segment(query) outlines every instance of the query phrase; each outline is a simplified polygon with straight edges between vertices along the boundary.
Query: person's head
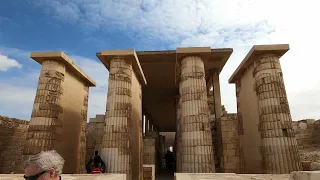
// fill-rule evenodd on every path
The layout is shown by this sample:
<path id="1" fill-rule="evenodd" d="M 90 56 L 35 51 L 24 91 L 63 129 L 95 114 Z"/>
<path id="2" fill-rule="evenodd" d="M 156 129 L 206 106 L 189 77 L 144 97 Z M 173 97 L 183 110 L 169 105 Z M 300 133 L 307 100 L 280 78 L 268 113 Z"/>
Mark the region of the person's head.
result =
<path id="1" fill-rule="evenodd" d="M 41 180 L 58 179 L 62 172 L 64 164 L 64 159 L 54 150 L 50 150 L 52 151 L 43 151 L 37 154 L 29 156 L 29 157 L 24 163 L 24 178 L 27 180 Z"/>
<path id="2" fill-rule="evenodd" d="M 95 155 L 98 155 L 98 151 L 95 151 Z"/>

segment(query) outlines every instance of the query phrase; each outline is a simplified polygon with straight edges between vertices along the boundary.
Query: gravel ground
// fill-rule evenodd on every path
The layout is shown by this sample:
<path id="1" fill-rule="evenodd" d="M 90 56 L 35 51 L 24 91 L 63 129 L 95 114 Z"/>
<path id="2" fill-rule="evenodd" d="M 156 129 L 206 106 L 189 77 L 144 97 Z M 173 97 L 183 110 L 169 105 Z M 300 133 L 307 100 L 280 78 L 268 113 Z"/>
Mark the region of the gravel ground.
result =
<path id="1" fill-rule="evenodd" d="M 320 146 L 312 146 L 314 147 L 310 147 L 299 150 L 300 155 L 301 159 L 301 161 L 307 161 L 316 162 L 320 162 Z"/>

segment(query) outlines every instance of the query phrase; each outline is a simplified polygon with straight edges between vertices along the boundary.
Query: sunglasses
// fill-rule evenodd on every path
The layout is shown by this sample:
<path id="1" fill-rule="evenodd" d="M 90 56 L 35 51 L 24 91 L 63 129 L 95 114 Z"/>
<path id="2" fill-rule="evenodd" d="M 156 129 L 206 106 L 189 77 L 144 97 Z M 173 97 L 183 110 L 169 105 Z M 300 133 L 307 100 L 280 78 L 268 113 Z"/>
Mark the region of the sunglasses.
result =
<path id="1" fill-rule="evenodd" d="M 31 176 L 24 176 L 26 175 L 23 176 L 25 180 L 37 180 L 37 178 L 38 178 L 42 175 L 48 172 L 49 171 L 45 171 L 41 172 L 35 175 Z"/>

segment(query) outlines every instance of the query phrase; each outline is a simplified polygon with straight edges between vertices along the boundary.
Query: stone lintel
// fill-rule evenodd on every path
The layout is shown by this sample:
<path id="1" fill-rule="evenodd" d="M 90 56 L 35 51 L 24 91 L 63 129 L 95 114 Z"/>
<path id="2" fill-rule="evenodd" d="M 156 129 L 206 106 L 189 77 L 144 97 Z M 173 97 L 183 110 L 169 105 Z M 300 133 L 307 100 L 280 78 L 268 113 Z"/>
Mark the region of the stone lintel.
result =
<path id="1" fill-rule="evenodd" d="M 289 45 L 287 44 L 275 44 L 271 45 L 254 45 L 249 52 L 245 57 L 238 67 L 229 79 L 229 83 L 235 83 L 242 75 L 249 66 L 256 56 L 263 54 L 270 53 L 274 53 L 279 55 L 280 57 L 284 55 L 289 49 Z"/>
<path id="2" fill-rule="evenodd" d="M 131 61 L 133 69 L 136 74 L 139 81 L 140 81 L 141 85 L 147 85 L 147 82 L 142 69 L 138 58 L 134 49 L 130 49 L 126 50 L 102 50 L 101 53 L 98 53 L 96 54 L 98 58 L 104 65 L 109 71 L 110 69 L 110 61 L 115 57 L 119 57 L 117 56 L 123 57 L 127 61 Z"/>
<path id="3" fill-rule="evenodd" d="M 67 69 L 71 70 L 72 72 L 82 80 L 89 86 L 96 86 L 96 82 L 93 80 L 79 67 L 63 52 L 31 52 L 30 57 L 31 58 L 40 64 L 42 64 L 43 61 L 47 60 L 51 60 L 60 61 L 66 65 Z"/>

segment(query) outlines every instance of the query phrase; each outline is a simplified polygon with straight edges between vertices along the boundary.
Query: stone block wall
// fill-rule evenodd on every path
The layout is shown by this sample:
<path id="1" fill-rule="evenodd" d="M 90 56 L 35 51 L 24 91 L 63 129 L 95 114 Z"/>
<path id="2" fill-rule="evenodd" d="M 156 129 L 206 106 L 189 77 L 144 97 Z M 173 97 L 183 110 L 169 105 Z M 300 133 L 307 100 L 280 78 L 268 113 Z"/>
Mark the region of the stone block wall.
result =
<path id="1" fill-rule="evenodd" d="M 22 152 L 23 154 L 23 148 L 26 142 L 26 135 L 28 127 L 29 121 L 6 117 L 4 116 L 0 116 L 0 173 L 12 173 L 10 172 L 18 173 L 22 173 L 23 171 L 22 162 L 23 164 Z"/>
<path id="2" fill-rule="evenodd" d="M 221 134 L 222 138 L 221 139 L 221 143 L 223 159 L 223 165 L 224 173 L 238 173 L 239 165 L 239 149 L 238 123 L 237 114 L 226 114 L 222 117 L 221 118 L 220 122 Z"/>
<path id="3" fill-rule="evenodd" d="M 154 164 L 155 166 L 156 162 L 156 147 L 155 140 L 154 138 L 144 137 L 143 142 L 143 164 Z"/>
<path id="4" fill-rule="evenodd" d="M 101 153 L 102 141 L 105 125 L 105 115 L 96 115 L 96 117 L 94 118 L 90 118 L 89 122 L 87 123 L 86 130 L 86 163 L 93 157 L 95 149 L 96 150 L 98 150 L 100 154 Z"/>
<path id="5" fill-rule="evenodd" d="M 155 166 L 153 165 L 147 164 L 143 164 L 143 180 L 155 180 Z"/>
<path id="6" fill-rule="evenodd" d="M 212 140 L 213 146 L 213 150 L 215 166 L 215 172 L 218 173 L 222 173 L 223 171 L 223 161 L 222 156 L 221 135 L 220 127 L 221 117 L 210 122 L 211 128 Z"/>

